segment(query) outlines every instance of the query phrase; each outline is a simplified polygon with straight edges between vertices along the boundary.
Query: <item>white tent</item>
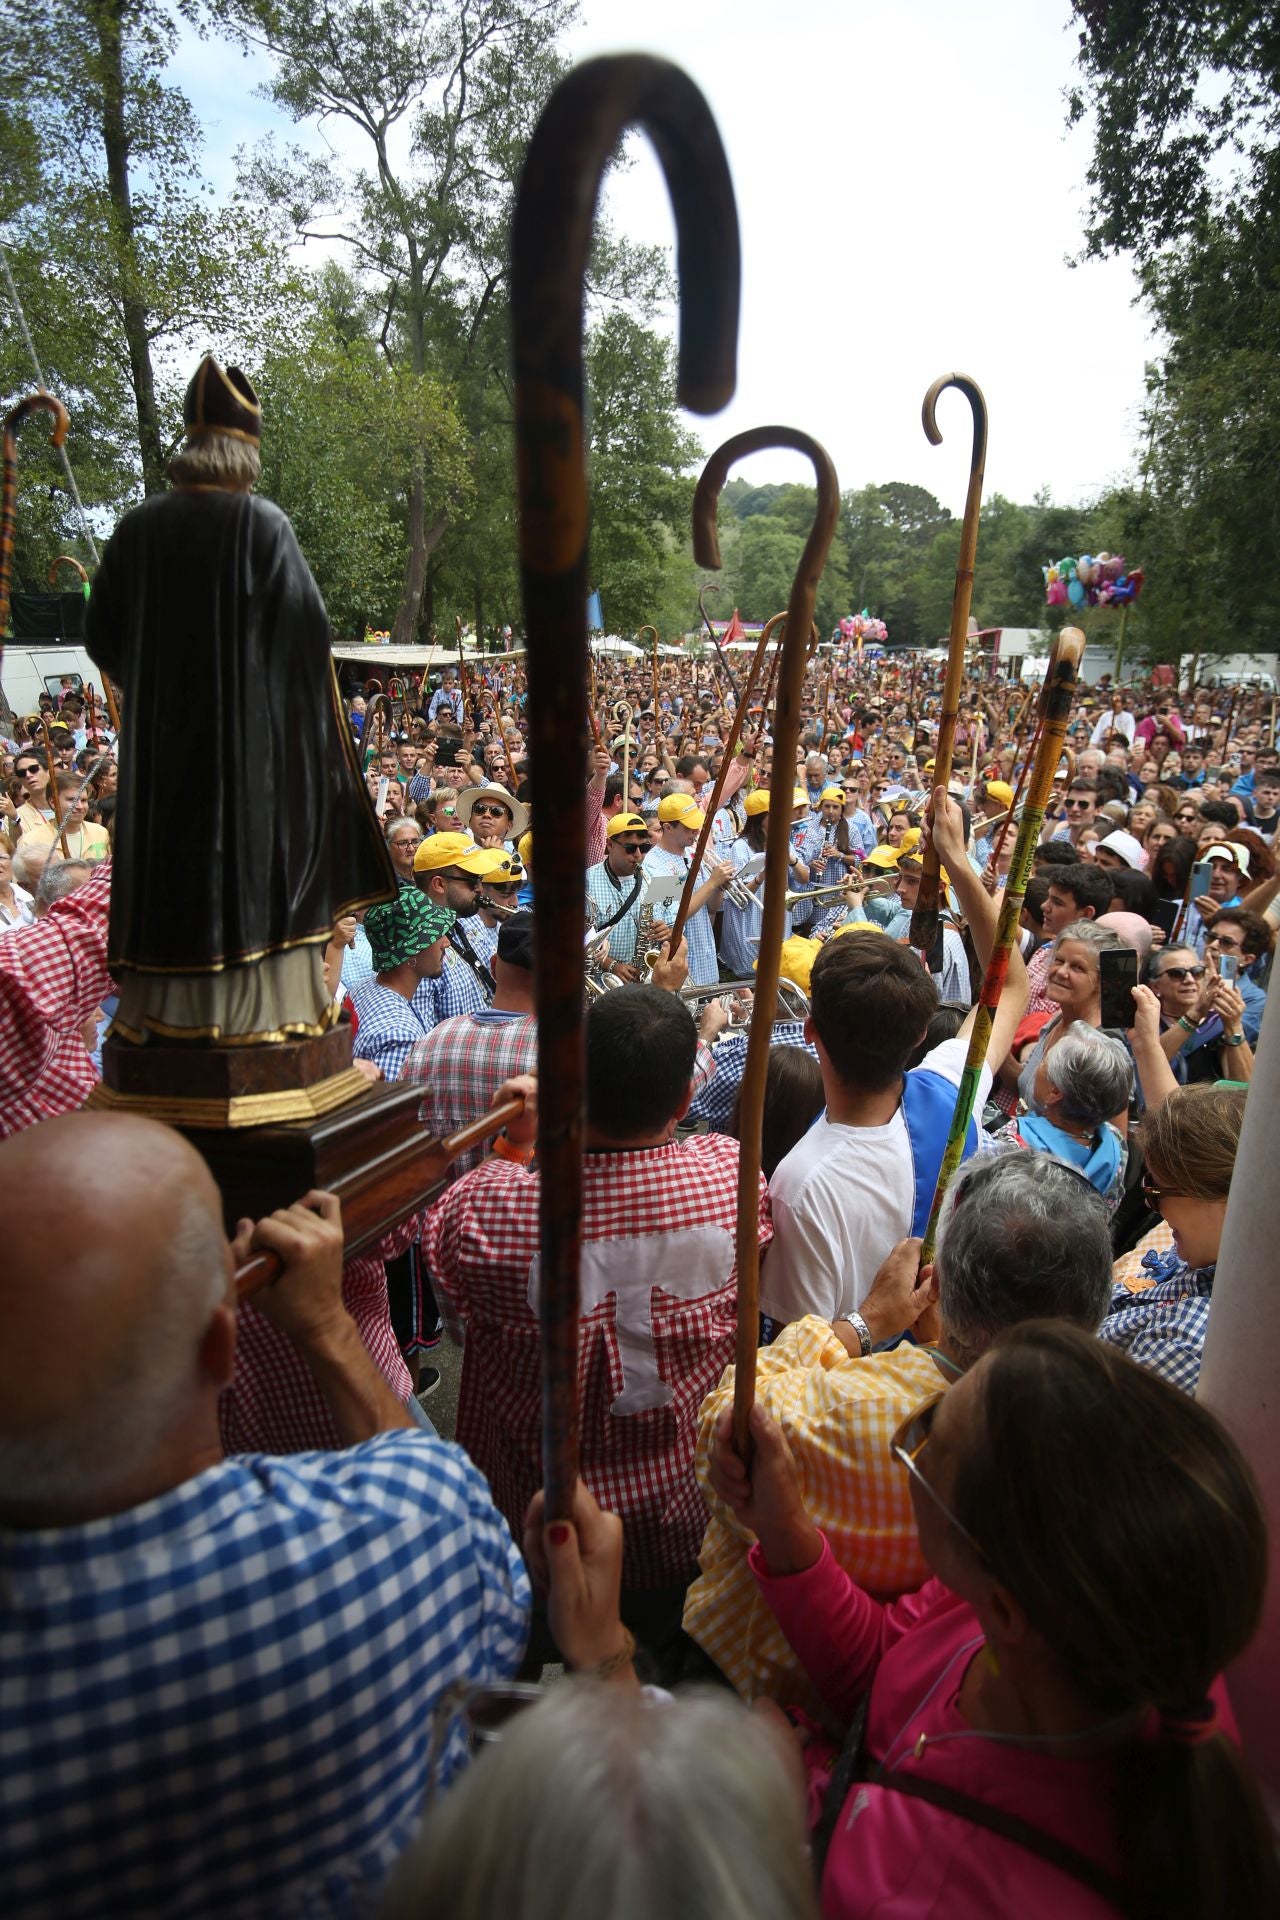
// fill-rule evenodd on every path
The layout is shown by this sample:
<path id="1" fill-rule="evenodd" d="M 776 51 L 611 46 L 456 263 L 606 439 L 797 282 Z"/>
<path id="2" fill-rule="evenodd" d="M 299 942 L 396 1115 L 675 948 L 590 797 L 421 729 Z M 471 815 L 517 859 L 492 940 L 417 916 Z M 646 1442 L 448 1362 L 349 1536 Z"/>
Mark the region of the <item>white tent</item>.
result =
<path id="1" fill-rule="evenodd" d="M 618 636 L 610 635 L 591 642 L 593 652 L 614 655 L 640 656 L 645 652 L 643 648 Z"/>

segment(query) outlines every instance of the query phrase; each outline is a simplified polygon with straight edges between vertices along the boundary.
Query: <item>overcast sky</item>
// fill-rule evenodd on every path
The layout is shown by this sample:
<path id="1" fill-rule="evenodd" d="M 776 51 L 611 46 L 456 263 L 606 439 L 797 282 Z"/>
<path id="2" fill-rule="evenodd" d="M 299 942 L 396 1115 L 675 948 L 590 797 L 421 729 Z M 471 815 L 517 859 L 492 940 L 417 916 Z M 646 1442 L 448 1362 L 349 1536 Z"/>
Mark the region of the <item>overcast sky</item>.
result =
<path id="1" fill-rule="evenodd" d="M 732 7 L 713 0 L 584 0 L 582 21 L 567 42 L 573 57 L 623 50 L 653 51 L 681 63 L 707 94 L 727 148 L 742 228 L 744 272 L 738 394 L 722 415 L 691 422 L 708 448 L 730 433 L 772 420 L 807 429 L 828 446 L 844 488 L 893 479 L 921 483 L 956 511 L 962 507 L 970 441 L 969 409 L 958 394 L 940 403 L 944 445 L 930 448 L 920 426 L 920 401 L 931 380 L 952 368 L 970 373 L 985 391 L 991 423 L 985 490 L 1027 501 L 1042 486 L 1059 502 L 1082 500 L 1132 473 L 1146 362 L 1156 350 L 1126 261 L 1067 265 L 1079 250 L 1090 145 L 1087 129 L 1067 134 L 1064 97 L 1076 43 L 1065 0 L 881 0 L 736 0 Z M 230 183 L 232 151 L 271 125 L 271 111 L 250 98 L 246 62 L 220 44 L 186 42 L 173 72 L 208 128 L 207 166 L 217 185 Z M 670 242 L 669 203 L 652 150 L 635 138 L 632 166 L 609 184 L 606 201 L 618 228 L 640 241 Z M 808 478 L 808 465 L 792 455 L 762 455 L 742 469 L 756 479 Z"/>

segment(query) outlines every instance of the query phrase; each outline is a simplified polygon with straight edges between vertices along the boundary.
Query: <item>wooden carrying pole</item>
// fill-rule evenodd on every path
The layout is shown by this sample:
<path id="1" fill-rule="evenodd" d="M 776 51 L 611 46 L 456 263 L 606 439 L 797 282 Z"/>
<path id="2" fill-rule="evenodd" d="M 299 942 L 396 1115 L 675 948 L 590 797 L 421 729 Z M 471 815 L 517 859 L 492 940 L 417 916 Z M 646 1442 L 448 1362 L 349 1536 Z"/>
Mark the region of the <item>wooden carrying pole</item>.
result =
<path id="1" fill-rule="evenodd" d="M 716 777 L 709 800 L 702 809 L 703 817 L 672 927 L 669 951 L 674 953 L 682 938 L 694 893 L 698 888 L 703 862 L 729 769 L 733 762 L 739 738 L 744 725 L 750 697 L 763 666 L 768 642 L 774 627 L 786 614 L 774 615 L 762 631 L 748 674 L 744 694 L 737 704 L 729 725 L 723 749 L 720 769 Z"/>
<path id="2" fill-rule="evenodd" d="M 332 1190 L 341 1203 L 344 1234 L 344 1259 L 350 1259 L 425 1205 L 454 1159 L 492 1136 L 524 1110 L 523 1096 L 512 1097 L 447 1137 L 425 1139 L 413 1146 L 396 1145 L 333 1182 Z M 235 1285 L 240 1301 L 279 1277 L 284 1263 L 271 1251 L 256 1253 L 236 1270 Z"/>
<path id="3" fill-rule="evenodd" d="M 675 65 L 645 56 L 614 56 L 586 62 L 562 79 L 547 103 L 526 152 L 513 219 L 511 296 L 516 409 L 521 580 L 528 654 L 528 716 L 535 843 L 541 851 L 534 903 L 538 1037 L 540 1212 L 539 1288 L 543 1376 L 543 1470 L 547 1520 L 569 1518 L 577 1475 L 577 1383 L 585 1060 L 582 911 L 586 841 L 585 734 L 581 709 L 587 674 L 588 506 L 583 429 L 583 316 L 585 280 L 600 182 L 628 128 L 645 129 L 662 165 L 674 209 L 680 286 L 677 396 L 684 406 L 705 415 L 724 407 L 734 391 L 740 280 L 739 230 L 728 164 L 713 117 L 700 91 Z"/>
<path id="4" fill-rule="evenodd" d="M 774 1004 L 779 982 L 790 849 L 791 806 L 770 805 L 766 842 L 765 886 L 755 991 L 757 1005 L 768 1017 L 752 1020 L 740 1097 L 737 1257 L 738 1304 L 734 1405 L 734 1443 L 745 1460 L 749 1455 L 749 1417 L 754 1398 L 759 1308 L 759 1190 L 763 1108 Z M 781 768 L 787 787 L 793 783 L 816 594 L 834 532 L 840 503 L 838 481 L 829 455 L 811 436 L 789 427 L 769 426 L 731 437 L 710 457 L 699 480 L 693 504 L 694 557 L 697 565 L 718 570 L 721 561 L 716 524 L 717 499 L 733 465 L 762 449 L 786 448 L 804 454 L 813 464 L 817 494 L 816 514 L 792 585 L 782 646 L 774 746 L 775 769 Z"/>
<path id="5" fill-rule="evenodd" d="M 952 1119 L 921 1252 L 921 1265 L 932 1259 L 942 1201 L 949 1181 L 960 1163 L 999 1000 L 1002 993 L 1046 807 L 1068 724 L 1085 637 L 1079 628 L 1064 628 L 1059 635 L 1044 683 L 1040 712 L 1041 735 L 1001 908 L 994 945 L 986 969 Z"/>
<path id="6" fill-rule="evenodd" d="M 953 372 L 934 381 L 923 400 L 922 415 L 925 434 L 933 446 L 941 444 L 942 436 L 936 422 L 936 403 L 943 390 L 954 386 L 967 397 L 974 418 L 970 470 L 954 584 L 947 663 L 939 728 L 934 752 L 935 768 L 932 785 L 947 788 L 950 779 L 955 732 L 964 673 L 987 440 L 987 409 L 981 390 L 968 375 Z M 933 948 L 939 931 L 939 858 L 931 842 L 925 849 L 917 897 L 910 924 L 910 944 L 927 952 Z"/>
<path id="7" fill-rule="evenodd" d="M 714 652 L 734 694 L 736 704 L 741 704 L 738 687 L 730 665 L 721 646 L 713 623 L 705 607 L 705 598 L 708 593 L 717 594 L 723 590 L 717 583 L 707 582 L 699 589 L 698 600 L 699 610 L 706 630 L 711 640 Z M 723 704 L 723 691 L 720 698 Z"/>
<path id="8" fill-rule="evenodd" d="M 5 414 L 0 429 L 2 449 L 2 480 L 0 484 L 0 662 L 9 624 L 13 556 L 15 540 L 18 455 L 17 431 L 28 417 L 39 412 L 49 412 L 55 420 L 49 443 L 56 448 L 64 445 L 69 425 L 69 417 L 63 403 L 42 390 L 27 395 Z"/>

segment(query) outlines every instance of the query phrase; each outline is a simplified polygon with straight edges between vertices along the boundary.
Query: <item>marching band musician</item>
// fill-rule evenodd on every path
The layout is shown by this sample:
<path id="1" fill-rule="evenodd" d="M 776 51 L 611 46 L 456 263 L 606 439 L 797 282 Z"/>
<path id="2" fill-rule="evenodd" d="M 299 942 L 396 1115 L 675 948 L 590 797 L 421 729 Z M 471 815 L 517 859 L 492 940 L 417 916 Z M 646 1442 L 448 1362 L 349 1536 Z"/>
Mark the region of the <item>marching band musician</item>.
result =
<path id="1" fill-rule="evenodd" d="M 716 862 L 709 868 L 704 860 L 684 930 L 688 944 L 689 978 L 694 985 L 712 985 L 719 979 L 719 967 L 712 926 L 712 914 L 718 911 L 735 872 L 729 861 Z M 690 794 L 674 793 L 663 797 L 657 810 L 658 840 L 644 856 L 645 873 L 684 880 L 689 872 L 689 852 L 698 837 L 705 817 Z"/>
<path id="2" fill-rule="evenodd" d="M 637 955 L 637 939 L 644 884 L 644 860 L 652 844 L 648 824 L 640 815 L 624 810 L 609 819 L 604 860 L 589 868 L 586 875 L 587 898 L 596 913 L 596 929 L 608 928 L 609 968 L 626 982 L 638 980 L 644 955 Z"/>

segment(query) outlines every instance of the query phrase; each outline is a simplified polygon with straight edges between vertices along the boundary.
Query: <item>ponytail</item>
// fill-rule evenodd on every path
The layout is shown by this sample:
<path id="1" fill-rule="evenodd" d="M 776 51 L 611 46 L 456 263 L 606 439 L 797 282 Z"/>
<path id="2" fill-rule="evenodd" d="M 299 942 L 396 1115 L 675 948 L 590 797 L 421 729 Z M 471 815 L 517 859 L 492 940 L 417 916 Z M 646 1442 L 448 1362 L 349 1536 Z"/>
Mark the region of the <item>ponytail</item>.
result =
<path id="1" fill-rule="evenodd" d="M 1131 1911 L 1138 1920 L 1271 1920 L 1280 1910 L 1280 1871 L 1263 1802 L 1233 1741 L 1222 1731 L 1191 1745 L 1161 1729 L 1154 1738 L 1136 1741 L 1122 1751 L 1116 1770 L 1116 1807 L 1123 1879 L 1132 1890 Z"/>

